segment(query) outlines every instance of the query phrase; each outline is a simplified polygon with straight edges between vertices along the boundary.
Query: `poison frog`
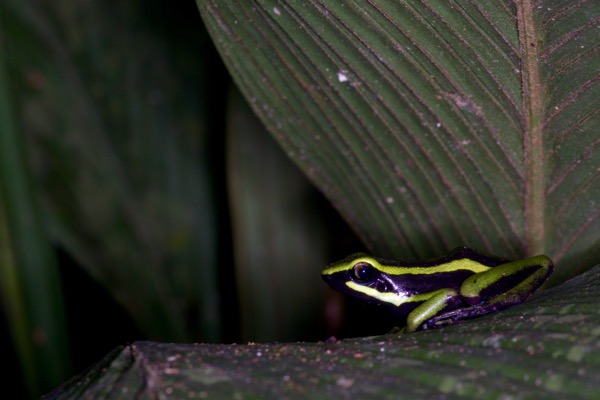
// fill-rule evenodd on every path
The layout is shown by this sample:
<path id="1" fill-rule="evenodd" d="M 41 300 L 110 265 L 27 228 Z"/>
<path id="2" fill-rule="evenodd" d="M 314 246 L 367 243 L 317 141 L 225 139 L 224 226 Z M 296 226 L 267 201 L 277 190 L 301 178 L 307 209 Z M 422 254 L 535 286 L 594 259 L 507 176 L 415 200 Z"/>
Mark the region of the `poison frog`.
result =
<path id="1" fill-rule="evenodd" d="M 491 313 L 523 302 L 545 282 L 555 269 L 552 262 L 545 254 L 516 261 L 488 255 L 465 247 L 460 247 L 439 258 L 418 262 L 399 260 L 389 260 L 373 257 L 364 253 L 353 254 L 324 268 L 322 272 L 323 279 L 334 289 L 358 298 L 384 305 L 391 310 L 394 318 L 404 325 L 403 332 L 412 332 L 437 328 L 463 320 Z"/>

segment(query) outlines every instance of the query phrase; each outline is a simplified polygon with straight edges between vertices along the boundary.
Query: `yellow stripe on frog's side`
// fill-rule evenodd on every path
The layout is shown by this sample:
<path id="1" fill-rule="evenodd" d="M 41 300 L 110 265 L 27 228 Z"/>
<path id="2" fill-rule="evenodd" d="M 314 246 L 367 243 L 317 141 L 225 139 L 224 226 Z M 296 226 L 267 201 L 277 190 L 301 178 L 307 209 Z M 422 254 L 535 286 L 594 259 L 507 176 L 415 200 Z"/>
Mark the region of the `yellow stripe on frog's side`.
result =
<path id="1" fill-rule="evenodd" d="M 408 296 L 391 292 L 380 292 L 373 288 L 358 284 L 352 281 L 347 281 L 346 285 L 353 290 L 363 293 L 373 298 L 383 302 L 390 303 L 396 306 L 399 306 L 406 303 L 426 301 L 434 295 L 439 292 L 439 290 L 431 292 Z M 446 292 L 446 289 L 442 290 Z"/>
<path id="2" fill-rule="evenodd" d="M 322 272 L 323 276 L 349 270 L 358 262 L 367 262 L 377 269 L 389 275 L 421 274 L 419 275 L 436 274 L 442 272 L 452 272 L 458 270 L 469 270 L 475 273 L 483 272 L 488 270 L 492 267 L 490 267 L 468 258 L 459 259 L 444 263 L 424 267 L 414 266 L 400 267 L 402 266 L 388 266 L 380 264 L 375 258 L 365 256 L 358 257 L 348 262 L 343 262 L 332 265 L 326 268 Z"/>

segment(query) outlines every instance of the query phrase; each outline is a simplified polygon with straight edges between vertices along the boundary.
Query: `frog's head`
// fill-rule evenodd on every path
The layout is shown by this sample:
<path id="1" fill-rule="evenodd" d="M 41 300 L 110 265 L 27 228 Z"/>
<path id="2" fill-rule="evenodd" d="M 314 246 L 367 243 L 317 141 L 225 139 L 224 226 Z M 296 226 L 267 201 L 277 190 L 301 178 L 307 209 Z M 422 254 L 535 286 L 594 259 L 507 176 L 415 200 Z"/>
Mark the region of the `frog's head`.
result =
<path id="1" fill-rule="evenodd" d="M 324 268 L 322 272 L 322 278 L 334 289 L 341 292 L 364 300 L 381 303 L 390 303 L 396 306 L 400 305 L 405 301 L 407 294 L 400 290 L 397 284 L 386 272 L 386 268 L 381 264 L 379 260 L 364 253 L 355 253 L 342 260 L 334 263 Z"/>

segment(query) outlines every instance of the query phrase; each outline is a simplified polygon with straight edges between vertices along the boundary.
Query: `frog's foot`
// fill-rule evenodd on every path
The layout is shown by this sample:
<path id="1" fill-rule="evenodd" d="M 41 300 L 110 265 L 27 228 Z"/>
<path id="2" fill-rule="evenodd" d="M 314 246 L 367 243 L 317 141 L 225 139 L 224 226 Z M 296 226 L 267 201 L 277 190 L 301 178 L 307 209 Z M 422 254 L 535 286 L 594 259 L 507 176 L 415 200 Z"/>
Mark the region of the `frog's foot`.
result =
<path id="1" fill-rule="evenodd" d="M 494 312 L 503 307 L 497 307 L 493 305 L 477 305 L 469 307 L 455 310 L 431 318 L 423 323 L 418 330 L 424 330 L 435 329 L 451 325 L 464 320 L 474 318 Z"/>

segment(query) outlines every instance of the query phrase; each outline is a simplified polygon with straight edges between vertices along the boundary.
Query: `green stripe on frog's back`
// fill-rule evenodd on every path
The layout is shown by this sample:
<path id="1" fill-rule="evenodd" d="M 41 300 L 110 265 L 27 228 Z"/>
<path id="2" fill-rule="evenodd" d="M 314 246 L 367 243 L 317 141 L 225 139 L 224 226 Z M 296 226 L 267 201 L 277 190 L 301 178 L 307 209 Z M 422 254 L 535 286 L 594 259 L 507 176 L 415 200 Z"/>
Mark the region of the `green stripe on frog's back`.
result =
<path id="1" fill-rule="evenodd" d="M 416 262 L 401 260 L 389 260 L 373 257 L 363 253 L 354 254 L 341 261 L 330 265 L 322 271 L 322 275 L 330 275 L 335 273 L 349 270 L 357 263 L 362 261 L 367 262 L 380 271 L 389 275 L 428 275 L 446 272 L 451 272 L 459 270 L 465 270 L 477 273 L 486 271 L 492 267 L 508 262 L 509 260 L 480 253 L 468 248 L 458 248 L 442 257 L 425 261 Z"/>

